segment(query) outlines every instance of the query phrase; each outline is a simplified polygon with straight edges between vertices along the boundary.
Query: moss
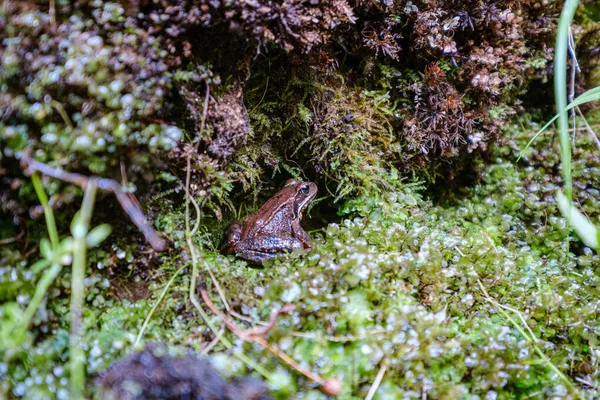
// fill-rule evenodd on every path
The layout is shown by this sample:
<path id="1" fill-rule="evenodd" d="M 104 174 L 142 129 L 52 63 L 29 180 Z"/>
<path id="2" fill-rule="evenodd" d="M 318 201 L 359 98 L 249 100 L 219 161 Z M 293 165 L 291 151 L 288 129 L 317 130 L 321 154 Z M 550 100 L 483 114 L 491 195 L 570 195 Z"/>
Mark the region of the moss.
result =
<path id="1" fill-rule="evenodd" d="M 67 3 L 58 1 L 53 14 L 48 6 L 29 2 L 8 2 L 0 11 L 2 34 L 1 52 L 0 143 L 3 155 L 0 177 L 13 190 L 1 189 L 4 211 L 21 218 L 32 199 L 14 191 L 25 185 L 17 161 L 28 146 L 37 159 L 80 172 L 125 180 L 141 193 L 152 192 L 157 179 L 151 168 L 168 169 L 181 177 L 182 158 L 192 151 L 197 192 L 209 195 L 205 206 L 218 215 L 232 208 L 229 196 L 236 182 L 255 196 L 265 186 L 276 186 L 283 179 L 273 174 L 283 170 L 294 175 L 307 173 L 338 200 L 358 194 L 389 190 L 385 182 L 397 174 L 433 181 L 446 173 L 449 164 L 459 170 L 473 153 L 482 152 L 499 134 L 499 126 L 513 115 L 518 96 L 546 77 L 553 39 L 551 29 L 558 2 L 541 8 L 538 2 L 525 0 L 493 2 L 449 1 L 396 3 L 328 1 L 312 4 L 290 1 L 279 4 L 268 2 L 258 9 L 243 2 L 122 2 L 85 1 L 70 10 Z M 580 11 L 582 51 L 593 61 L 597 42 L 593 6 Z M 200 131 L 207 83 L 211 90 L 205 133 Z M 595 62 L 582 63 L 584 71 L 595 69 Z M 195 142 L 194 150 L 184 148 L 188 141 Z M 536 97 L 534 105 L 546 104 Z M 191 137 L 182 142 L 185 131 Z"/>
<path id="2" fill-rule="evenodd" d="M 376 398 L 404 397 L 465 397 L 508 398 L 526 396 L 575 398 L 578 390 L 590 398 L 598 394 L 582 381 L 598 382 L 599 356 L 597 346 L 599 282 L 598 256 L 570 235 L 554 204 L 554 192 L 560 183 L 557 150 L 540 144 L 541 150 L 532 150 L 516 165 L 517 146 L 528 139 L 520 134 L 497 150 L 491 164 L 477 163 L 475 184 L 432 204 L 410 186 L 396 188 L 381 196 L 365 195 L 346 202 L 338 209 L 343 219 L 317 232 L 315 246 L 311 254 L 282 256 L 261 269 L 247 268 L 245 263 L 215 253 L 224 224 L 213 218 L 205 219 L 195 240 L 203 249 L 203 262 L 215 273 L 234 310 L 252 320 L 267 320 L 272 308 L 293 302 L 297 309 L 288 317 L 281 317 L 268 339 L 306 366 L 326 377 L 336 377 L 344 381 L 343 399 L 364 398 L 379 369 L 386 364 L 386 372 Z M 177 251 L 165 256 L 154 274 L 165 278 L 148 283 L 150 297 L 133 303 L 115 298 L 101 265 L 116 273 L 121 268 L 110 261 L 119 250 L 115 249 L 92 256 L 85 318 L 88 374 L 97 373 L 130 350 L 147 311 L 162 289 L 165 282 L 185 260 Z M 67 355 L 66 311 L 69 276 L 66 270 L 50 293 L 45 308 L 36 316 L 35 327 L 14 351 L 12 363 L 0 363 L 4 393 L 33 397 L 67 390 L 64 368 Z M 189 346 L 198 351 L 211 340 L 211 334 L 186 301 L 190 271 L 184 270 L 153 317 L 142 340 Z M 259 348 L 239 341 L 234 345 L 273 373 L 269 384 L 276 398 L 324 398 L 311 384 Z M 578 145 L 574 164 L 577 198 L 593 219 L 600 214 L 594 194 L 600 165 L 590 143 Z M 218 344 L 211 352 L 215 366 L 229 377 L 252 372 Z M 7 266 L 0 276 L 2 286 L 26 272 L 28 266 L 6 247 L 1 250 Z M 6 294 L 0 317 L 9 321 L 34 287 L 22 284 L 18 294 Z M 182 223 L 180 206 L 163 215 L 163 227 L 173 235 L 177 247 L 183 246 L 183 238 L 176 235 Z M 564 383 L 542 359 L 527 337 L 529 328 L 538 340 L 537 346 L 571 383 Z M 501 309 L 498 304 L 520 311 L 528 329 L 514 312 Z M 496 303 L 489 302 L 479 286 L 479 281 Z M 202 274 L 201 280 L 211 289 L 210 279 Z M 10 347 L 3 341 L 3 356 Z"/>

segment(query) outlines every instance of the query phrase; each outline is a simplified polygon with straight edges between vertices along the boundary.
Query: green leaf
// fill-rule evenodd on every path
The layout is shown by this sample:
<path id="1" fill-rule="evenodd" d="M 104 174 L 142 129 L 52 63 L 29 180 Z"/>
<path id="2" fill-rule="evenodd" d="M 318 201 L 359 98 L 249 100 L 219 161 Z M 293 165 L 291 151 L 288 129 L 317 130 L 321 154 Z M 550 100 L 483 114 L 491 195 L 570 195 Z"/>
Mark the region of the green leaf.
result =
<path id="1" fill-rule="evenodd" d="M 50 242 L 47 238 L 42 238 L 40 242 L 40 252 L 42 256 L 46 259 L 51 261 L 53 257 L 53 253 Z"/>
<path id="2" fill-rule="evenodd" d="M 586 246 L 596 249 L 598 248 L 599 236 L 597 228 L 578 210 L 574 207 L 569 199 L 559 190 L 557 194 L 558 205 L 561 212 L 576 233 Z"/>
<path id="3" fill-rule="evenodd" d="M 89 247 L 93 247 L 97 246 L 109 236 L 112 231 L 112 227 L 108 224 L 101 224 L 91 230 L 87 237 L 87 244 Z"/>
<path id="4" fill-rule="evenodd" d="M 81 211 L 78 211 L 71 222 L 70 229 L 72 234 L 75 239 L 83 237 L 87 232 L 86 233 L 85 227 L 81 222 Z"/>
<path id="5" fill-rule="evenodd" d="M 61 256 L 68 253 L 72 253 L 73 251 L 73 247 L 74 241 L 73 237 L 65 237 L 59 244 L 59 252 Z"/>
<path id="6" fill-rule="evenodd" d="M 35 273 L 38 273 L 48 267 L 51 263 L 50 259 L 43 258 L 31 265 L 30 270 L 31 271 Z"/>

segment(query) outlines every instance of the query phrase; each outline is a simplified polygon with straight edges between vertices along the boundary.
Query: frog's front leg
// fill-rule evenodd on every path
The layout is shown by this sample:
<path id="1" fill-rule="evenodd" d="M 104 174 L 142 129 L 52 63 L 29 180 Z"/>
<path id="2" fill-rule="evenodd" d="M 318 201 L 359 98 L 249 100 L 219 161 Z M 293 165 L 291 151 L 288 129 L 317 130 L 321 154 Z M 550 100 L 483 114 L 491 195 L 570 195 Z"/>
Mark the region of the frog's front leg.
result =
<path id="1" fill-rule="evenodd" d="M 258 240 L 252 240 L 236 252 L 237 255 L 242 258 L 252 262 L 260 263 L 276 257 L 278 253 L 287 252 L 291 252 L 295 250 L 303 249 L 304 245 L 300 240 L 292 237 L 281 238 L 275 237 L 268 237 Z"/>
<path id="2" fill-rule="evenodd" d="M 224 236 L 225 238 L 224 242 L 220 250 L 225 254 L 234 254 L 236 251 L 236 247 L 240 242 L 242 230 L 242 224 L 238 221 L 234 221 L 227 229 Z"/>
<path id="3" fill-rule="evenodd" d="M 312 239 L 304 230 L 301 226 L 299 220 L 294 220 L 292 223 L 292 230 L 294 238 L 295 238 L 302 242 L 304 250 L 305 249 L 311 249 L 311 244 L 309 243 L 313 240 Z"/>

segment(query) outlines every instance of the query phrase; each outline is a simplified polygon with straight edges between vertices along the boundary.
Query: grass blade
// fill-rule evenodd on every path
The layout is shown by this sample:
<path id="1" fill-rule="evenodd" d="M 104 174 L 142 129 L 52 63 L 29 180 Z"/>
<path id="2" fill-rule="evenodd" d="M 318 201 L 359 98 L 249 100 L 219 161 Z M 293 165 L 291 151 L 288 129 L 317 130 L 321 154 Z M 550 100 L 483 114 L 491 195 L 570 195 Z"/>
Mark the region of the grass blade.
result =
<path id="1" fill-rule="evenodd" d="M 571 152 L 571 147 L 568 123 L 567 106 L 567 53 L 569 30 L 578 4 L 578 0 L 566 0 L 560 17 L 555 49 L 554 72 L 554 83 L 556 107 L 559 114 L 558 119 L 561 154 L 561 161 L 564 184 L 565 194 L 569 202 L 572 198 Z"/>
<path id="2" fill-rule="evenodd" d="M 569 224 L 586 246 L 596 249 L 598 248 L 598 230 L 577 208 L 573 206 L 571 200 L 566 197 L 560 190 L 557 194 L 558 205 L 561 212 Z"/>

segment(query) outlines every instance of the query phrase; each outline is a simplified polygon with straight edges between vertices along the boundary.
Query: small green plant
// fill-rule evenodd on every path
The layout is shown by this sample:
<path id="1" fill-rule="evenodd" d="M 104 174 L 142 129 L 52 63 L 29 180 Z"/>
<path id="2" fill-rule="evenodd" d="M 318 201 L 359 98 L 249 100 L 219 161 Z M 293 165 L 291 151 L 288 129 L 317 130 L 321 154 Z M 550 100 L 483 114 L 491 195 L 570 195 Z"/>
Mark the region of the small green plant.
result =
<path id="1" fill-rule="evenodd" d="M 48 231 L 49 239 L 43 238 L 40 242 L 40 251 L 42 259 L 30 266 L 33 273 L 45 271 L 36 286 L 35 293 L 21 317 L 17 306 L 10 308 L 9 316 L 0 327 L 0 354 L 4 354 L 4 360 L 8 361 L 14 356 L 28 339 L 27 331 L 49 288 L 62 270 L 62 266 L 72 265 L 70 313 L 71 313 L 70 362 L 71 398 L 76 399 L 84 398 L 85 378 L 85 356 L 81 341 L 83 334 L 83 312 L 85 296 L 85 286 L 84 282 L 88 248 L 96 247 L 108 237 L 112 228 L 107 224 L 101 224 L 90 230 L 90 221 L 92 216 L 96 193 L 96 186 L 93 180 L 89 181 L 86 187 L 81 208 L 75 215 L 71 223 L 71 235 L 60 240 L 53 211 L 39 175 L 35 172 L 32 176 L 32 182 L 36 193 L 43 207 Z"/>
<path id="2" fill-rule="evenodd" d="M 583 104 L 600 100 L 600 86 L 589 90 L 567 104 L 567 58 L 570 28 L 579 0 L 567 0 L 564 6 L 559 23 L 557 35 L 555 55 L 555 70 L 554 81 L 556 105 L 558 112 L 553 118 L 536 133 L 519 155 L 519 160 L 536 138 L 546 130 L 558 118 L 561 153 L 561 166 L 564 183 L 564 195 L 561 190 L 557 192 L 558 207 L 583 242 L 591 248 L 598 249 L 600 232 L 572 203 L 571 140 L 567 112 Z M 573 59 L 573 64 L 577 62 Z"/>

